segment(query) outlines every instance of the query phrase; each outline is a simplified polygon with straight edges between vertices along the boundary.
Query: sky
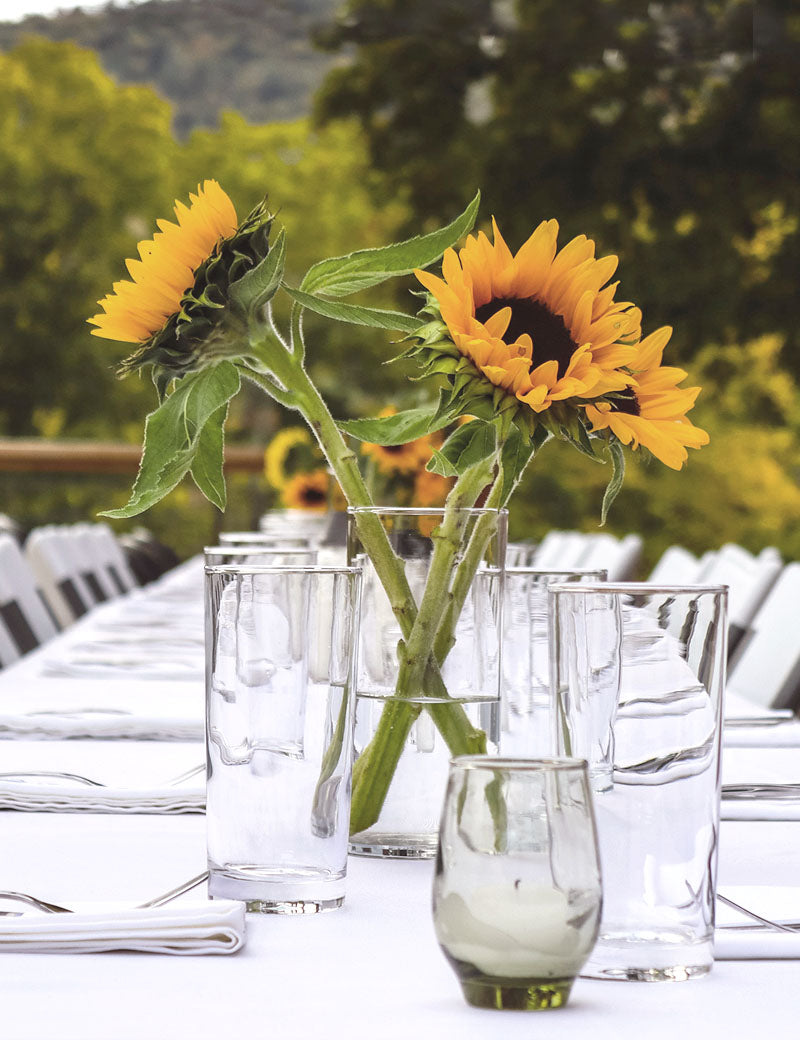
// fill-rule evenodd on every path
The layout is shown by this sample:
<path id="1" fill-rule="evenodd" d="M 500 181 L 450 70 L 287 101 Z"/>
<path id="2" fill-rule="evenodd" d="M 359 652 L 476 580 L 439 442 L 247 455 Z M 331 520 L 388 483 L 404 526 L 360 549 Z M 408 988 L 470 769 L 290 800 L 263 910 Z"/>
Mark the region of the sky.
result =
<path id="1" fill-rule="evenodd" d="M 104 6 L 106 0 L 88 0 L 82 4 L 77 0 L 0 0 L 0 21 L 17 21 L 31 14 L 52 14 L 59 10 L 69 10 L 79 6 L 85 9 Z M 124 6 L 129 3 L 140 3 L 144 0 L 118 0 L 118 6 Z"/>

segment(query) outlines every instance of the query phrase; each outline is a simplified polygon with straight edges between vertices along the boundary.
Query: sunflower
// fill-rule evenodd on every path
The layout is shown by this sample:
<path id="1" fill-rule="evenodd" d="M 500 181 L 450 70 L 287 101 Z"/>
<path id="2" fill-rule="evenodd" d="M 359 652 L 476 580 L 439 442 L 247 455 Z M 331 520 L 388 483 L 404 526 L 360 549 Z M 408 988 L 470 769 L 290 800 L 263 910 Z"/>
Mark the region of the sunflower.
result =
<path id="1" fill-rule="evenodd" d="M 157 221 L 158 230 L 151 239 L 138 244 L 139 259 L 130 259 L 125 263 L 132 279 L 113 283 L 114 292 L 98 302 L 104 311 L 89 319 L 93 335 L 123 342 L 142 343 L 162 328 L 167 320 L 180 309 L 183 295 L 193 285 L 197 268 L 208 259 L 217 244 L 237 230 L 237 216 L 231 200 L 215 180 L 206 180 L 190 198 L 189 206 L 176 199 L 174 210 L 178 223 L 161 220 Z"/>
<path id="2" fill-rule="evenodd" d="M 279 489 L 284 486 L 289 477 L 287 464 L 294 453 L 310 456 L 313 449 L 313 439 L 308 430 L 302 427 L 287 427 L 282 429 L 274 436 L 265 450 L 264 463 L 264 470 L 266 479 L 272 487 Z"/>
<path id="3" fill-rule="evenodd" d="M 595 259 L 595 243 L 581 234 L 557 252 L 558 223 L 554 220 L 543 221 L 515 255 L 511 253 L 493 219 L 493 242 L 482 232 L 469 237 L 460 253 L 448 248 L 442 261 L 442 278 L 418 269 L 414 274 L 436 300 L 442 318 L 459 352 L 471 361 L 486 380 L 540 413 L 559 401 L 600 397 L 607 393 L 625 390 L 634 380 L 622 369 L 636 358 L 635 342 L 640 338 L 641 313 L 633 304 L 614 301 L 618 283 L 607 284 L 618 264 L 615 255 Z"/>
<path id="4" fill-rule="evenodd" d="M 381 472 L 388 475 L 404 473 L 414 473 L 422 469 L 430 459 L 433 452 L 434 443 L 432 438 L 427 435 L 403 444 L 385 446 L 368 442 L 361 443 L 361 453 L 373 459 Z M 396 409 L 389 407 L 379 413 L 380 418 L 396 414 Z"/>
<path id="5" fill-rule="evenodd" d="M 679 471 L 688 457 L 687 447 L 699 448 L 709 442 L 709 435 L 686 418 L 686 413 L 694 406 L 700 387 L 681 388 L 676 385 L 688 375 L 681 369 L 661 366 L 662 354 L 673 329 L 665 326 L 649 335 L 637 347 L 637 359 L 630 365 L 636 380 L 634 385 L 604 401 L 586 405 L 585 411 L 594 431 L 608 429 L 623 443 L 635 449 L 642 445 L 667 466 Z"/>
<path id="6" fill-rule="evenodd" d="M 326 511 L 329 506 L 330 485 L 331 479 L 326 470 L 320 469 L 314 471 L 299 473 L 287 481 L 282 491 L 282 499 L 285 507 L 313 511 Z"/>

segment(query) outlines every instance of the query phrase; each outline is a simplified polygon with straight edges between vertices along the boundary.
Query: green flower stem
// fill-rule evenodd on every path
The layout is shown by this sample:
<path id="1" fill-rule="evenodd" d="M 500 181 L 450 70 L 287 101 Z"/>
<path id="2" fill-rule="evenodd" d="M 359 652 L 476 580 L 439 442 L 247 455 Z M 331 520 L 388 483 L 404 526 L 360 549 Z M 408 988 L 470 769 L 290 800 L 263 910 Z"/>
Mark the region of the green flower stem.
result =
<path id="1" fill-rule="evenodd" d="M 432 642 L 450 602 L 449 583 L 464 521 L 455 510 L 472 505 L 491 478 L 491 467 L 484 463 L 469 469 L 451 492 L 435 546 L 430 576 L 418 611 L 402 566 L 395 555 L 379 517 L 369 513 L 356 513 L 356 525 L 362 542 L 388 596 L 405 641 L 400 648 L 401 665 L 394 699 L 387 701 L 372 739 L 354 766 L 351 831 L 355 833 L 374 824 L 379 815 L 410 730 L 422 710 L 419 703 L 409 703 L 409 697 L 422 696 L 438 700 L 427 707 L 453 755 L 486 751 L 485 733 L 473 727 L 460 704 L 451 703 L 438 668 L 439 661 L 432 654 Z M 263 364 L 267 372 L 248 369 L 245 375 L 271 393 L 276 379 L 312 428 L 351 506 L 372 506 L 372 502 L 357 465 L 354 453 L 349 449 L 324 402 L 298 358 L 273 341 L 251 344 L 260 369 Z M 480 560 L 474 560 L 473 574 Z M 446 640 L 452 642 L 452 631 Z"/>

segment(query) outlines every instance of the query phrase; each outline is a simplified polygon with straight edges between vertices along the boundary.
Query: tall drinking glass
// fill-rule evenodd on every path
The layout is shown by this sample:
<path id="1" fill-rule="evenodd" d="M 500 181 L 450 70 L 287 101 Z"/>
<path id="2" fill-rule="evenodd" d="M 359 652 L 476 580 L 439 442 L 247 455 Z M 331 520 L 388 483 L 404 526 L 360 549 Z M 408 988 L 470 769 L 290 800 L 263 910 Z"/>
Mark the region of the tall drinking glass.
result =
<path id="1" fill-rule="evenodd" d="M 349 817 L 354 706 L 353 674 L 361 573 L 354 568 L 272 567 L 246 564 L 206 567 L 207 831 L 210 895 L 246 901 L 249 911 L 307 914 L 340 906 L 344 898 Z"/>
<path id="2" fill-rule="evenodd" d="M 597 582 L 606 580 L 606 570 L 547 570 L 505 565 L 504 577 L 500 753 L 506 756 L 531 757 L 545 757 L 556 753 L 555 726 L 556 715 L 550 689 L 548 619 L 549 613 L 548 586 L 555 582 Z"/>
<path id="3" fill-rule="evenodd" d="M 725 586 L 676 587 L 629 583 L 586 585 L 551 585 L 553 684 L 559 712 L 558 734 L 562 750 L 588 758 L 594 793 L 605 888 L 605 901 L 599 941 L 584 973 L 598 977 L 649 981 L 682 980 L 707 973 L 713 965 L 714 909 L 719 820 L 721 726 L 727 640 Z"/>
<path id="4" fill-rule="evenodd" d="M 467 1002 L 477 1007 L 530 1010 L 560 1007 L 567 1002 L 570 990 L 596 939 L 601 905 L 601 886 L 595 826 L 585 761 L 564 758 L 535 760 L 466 755 L 452 760 L 442 817 L 433 893 L 434 923 L 438 942 L 460 981 Z"/>

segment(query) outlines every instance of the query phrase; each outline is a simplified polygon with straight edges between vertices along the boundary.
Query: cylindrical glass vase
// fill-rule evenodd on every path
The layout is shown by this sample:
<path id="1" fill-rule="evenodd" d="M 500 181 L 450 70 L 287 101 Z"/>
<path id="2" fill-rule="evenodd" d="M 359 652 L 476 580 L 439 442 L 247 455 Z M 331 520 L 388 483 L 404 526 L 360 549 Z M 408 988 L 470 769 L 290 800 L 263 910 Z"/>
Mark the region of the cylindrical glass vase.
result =
<path id="1" fill-rule="evenodd" d="M 456 754 L 498 752 L 502 594 L 502 571 L 507 535 L 506 510 L 464 509 L 451 513 L 445 529 L 443 509 L 369 507 L 349 510 L 348 563 L 362 567 L 363 581 L 359 634 L 351 852 L 363 855 L 426 858 L 434 856 L 450 757 Z M 453 608 L 437 630 L 428 630 L 427 648 L 435 651 L 419 683 L 404 686 L 401 665 L 414 615 L 442 593 Z M 412 610 L 402 610 L 403 595 L 412 597 Z"/>

